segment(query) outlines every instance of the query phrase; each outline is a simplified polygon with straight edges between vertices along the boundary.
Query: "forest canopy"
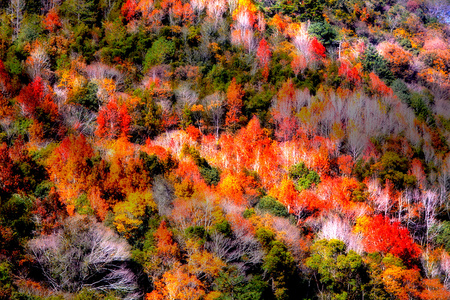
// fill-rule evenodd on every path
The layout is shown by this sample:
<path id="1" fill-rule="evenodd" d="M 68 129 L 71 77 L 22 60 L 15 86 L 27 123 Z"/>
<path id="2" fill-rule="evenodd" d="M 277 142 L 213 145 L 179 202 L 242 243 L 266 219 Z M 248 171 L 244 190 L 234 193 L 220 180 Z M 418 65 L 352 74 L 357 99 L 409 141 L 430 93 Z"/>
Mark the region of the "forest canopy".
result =
<path id="1" fill-rule="evenodd" d="M 450 2 L 446 0 L 319 0 L 9 0 L 0 2 L 0 299 L 171 299 L 175 300 L 325 299 L 450 299 Z"/>

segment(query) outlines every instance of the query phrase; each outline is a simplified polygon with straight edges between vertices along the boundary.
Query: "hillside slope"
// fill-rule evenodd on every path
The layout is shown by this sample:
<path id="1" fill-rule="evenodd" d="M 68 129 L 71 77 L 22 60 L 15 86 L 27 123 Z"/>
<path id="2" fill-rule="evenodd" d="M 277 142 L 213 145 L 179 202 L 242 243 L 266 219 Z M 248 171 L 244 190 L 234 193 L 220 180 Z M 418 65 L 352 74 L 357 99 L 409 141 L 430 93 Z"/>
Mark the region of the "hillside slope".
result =
<path id="1" fill-rule="evenodd" d="M 234 0 L 9 0 L 0 2 L 0 299 L 450 299 L 450 2 L 431 0 L 390 1 Z"/>

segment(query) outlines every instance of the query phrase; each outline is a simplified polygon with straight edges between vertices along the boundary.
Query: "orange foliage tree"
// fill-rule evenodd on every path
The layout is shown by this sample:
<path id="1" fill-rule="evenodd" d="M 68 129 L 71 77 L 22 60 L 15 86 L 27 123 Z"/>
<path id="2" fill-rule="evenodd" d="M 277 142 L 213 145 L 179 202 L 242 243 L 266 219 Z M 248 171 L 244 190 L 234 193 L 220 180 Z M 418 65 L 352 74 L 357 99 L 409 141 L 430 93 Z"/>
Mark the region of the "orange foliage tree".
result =
<path id="1" fill-rule="evenodd" d="M 244 193 L 244 190 L 240 182 L 236 176 L 230 174 L 228 175 L 223 177 L 223 178 L 219 184 L 218 188 L 221 195 L 223 197 L 230 200 L 236 204 L 241 205 L 245 202 L 243 197 Z"/>
<path id="2" fill-rule="evenodd" d="M 91 169 L 89 165 L 89 159 L 93 157 L 94 151 L 83 135 L 76 136 L 78 137 L 72 136 L 66 137 L 50 156 L 47 161 L 47 169 L 51 179 L 54 183 L 61 197 L 62 202 L 68 205 L 73 205 L 75 198 L 88 189 L 88 179 Z"/>
<path id="3" fill-rule="evenodd" d="M 54 8 L 52 8 L 47 14 L 44 20 L 42 21 L 45 28 L 47 30 L 51 32 L 55 32 L 58 28 L 62 26 L 57 10 Z"/>
<path id="4" fill-rule="evenodd" d="M 377 94 L 381 96 L 391 96 L 394 94 L 393 93 L 392 89 L 385 84 L 377 75 L 372 72 L 369 75 L 369 77 L 371 81 L 372 90 Z"/>
<path id="5" fill-rule="evenodd" d="M 203 283 L 195 277 L 187 272 L 184 267 L 181 266 L 165 273 L 162 278 L 154 283 L 155 289 L 145 297 L 148 300 L 197 300 L 202 299 L 205 293 Z"/>
<path id="6" fill-rule="evenodd" d="M 290 213 L 299 210 L 299 196 L 294 184 L 291 179 L 285 178 L 284 178 L 281 183 L 278 192 L 277 197 L 279 201 L 285 205 Z"/>
<path id="7" fill-rule="evenodd" d="M 154 234 L 154 237 L 156 241 L 157 252 L 159 256 L 163 257 L 164 259 L 169 260 L 176 258 L 178 255 L 178 245 L 173 240 L 173 233 L 167 229 L 166 221 L 161 221 L 160 225 Z M 163 263 L 166 264 L 167 262 Z"/>
<path id="8" fill-rule="evenodd" d="M 267 131 L 263 129 L 256 115 L 247 125 L 247 126 L 241 129 L 234 138 L 228 135 L 223 135 L 220 140 L 221 150 L 219 161 L 222 164 L 221 169 L 228 169 L 236 174 L 243 169 L 257 171 L 262 183 L 271 185 L 279 180 L 279 160 L 278 149 L 275 143 L 270 138 Z"/>
<path id="9" fill-rule="evenodd" d="M 384 285 L 385 289 L 389 294 L 394 295 L 396 299 L 405 300 L 411 299 L 415 299 L 419 298 L 420 294 L 420 282 L 421 278 L 420 273 L 418 269 L 408 269 L 402 266 L 396 265 L 395 264 L 389 265 L 388 265 L 382 274 L 382 281 Z"/>
<path id="10" fill-rule="evenodd" d="M 385 42 L 380 44 L 377 48 L 383 57 L 388 60 L 390 68 L 394 74 L 398 77 L 403 78 L 407 78 L 413 75 L 413 71 L 411 68 L 412 54 L 405 50 L 401 47 L 395 44 Z"/>
<path id="11" fill-rule="evenodd" d="M 241 85 L 236 83 L 236 79 L 233 78 L 227 90 L 227 103 L 228 111 L 226 117 L 225 123 L 227 127 L 231 129 L 232 131 L 236 130 L 242 114 L 242 110 L 243 102 L 242 100 L 244 93 Z"/>
<path id="12" fill-rule="evenodd" d="M 424 279 L 423 281 L 424 289 L 421 293 L 419 298 L 426 300 L 443 300 L 450 299 L 450 291 L 447 290 L 442 284 L 439 279 L 435 278 L 436 279 Z"/>

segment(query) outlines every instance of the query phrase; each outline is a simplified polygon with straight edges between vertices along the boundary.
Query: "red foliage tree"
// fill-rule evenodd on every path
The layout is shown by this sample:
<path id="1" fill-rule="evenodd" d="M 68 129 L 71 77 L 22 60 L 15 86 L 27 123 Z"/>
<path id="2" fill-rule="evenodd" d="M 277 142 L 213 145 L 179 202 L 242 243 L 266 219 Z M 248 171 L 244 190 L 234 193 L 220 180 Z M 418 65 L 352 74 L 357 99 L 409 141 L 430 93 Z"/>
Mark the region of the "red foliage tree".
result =
<path id="1" fill-rule="evenodd" d="M 350 176 L 352 172 L 354 166 L 354 162 L 351 156 L 349 155 L 342 155 L 337 158 L 337 162 L 339 169 L 342 174 L 346 176 Z"/>
<path id="2" fill-rule="evenodd" d="M 324 46 L 318 41 L 316 37 L 314 37 L 311 41 L 310 46 L 313 54 L 318 57 L 321 58 L 325 58 L 326 56 L 325 51 L 326 53 L 326 50 Z"/>
<path id="3" fill-rule="evenodd" d="M 377 75 L 372 72 L 369 75 L 371 82 L 372 88 L 374 92 L 382 96 L 391 96 L 394 94 L 393 93 L 392 89 L 387 86 Z"/>
<path id="4" fill-rule="evenodd" d="M 100 137 L 115 138 L 121 135 L 128 135 L 131 119 L 125 104 L 119 106 L 114 98 L 109 101 L 107 105 L 102 107 L 99 111 L 97 120 L 98 126 L 96 131 L 96 135 Z"/>
<path id="5" fill-rule="evenodd" d="M 8 193 L 13 192 L 17 188 L 18 180 L 18 175 L 14 171 L 14 165 L 9 153 L 9 150 L 5 142 L 0 147 L 0 191 Z"/>
<path id="6" fill-rule="evenodd" d="M 164 0 L 162 1 L 161 2 L 161 7 L 169 16 L 170 21 L 173 22 L 176 20 L 187 22 L 185 21 L 191 21 L 193 18 L 194 13 L 190 4 L 188 3 L 184 3 L 183 5 L 182 1 L 178 0 Z"/>
<path id="7" fill-rule="evenodd" d="M 377 215 L 367 224 L 363 230 L 364 235 L 363 242 L 364 247 L 367 252 L 380 252 L 384 254 L 390 253 L 402 259 L 405 263 L 410 265 L 412 263 L 420 256 L 421 252 L 420 248 L 414 242 L 410 236 L 408 229 L 401 227 L 400 222 L 391 222 L 389 218 L 381 215 Z"/>
<path id="8" fill-rule="evenodd" d="M 358 70 L 356 67 L 352 67 L 350 63 L 346 61 L 341 61 L 341 64 L 339 69 L 338 74 L 346 79 L 352 84 L 356 86 L 360 84 L 361 82 L 361 78 Z"/>
<path id="9" fill-rule="evenodd" d="M 5 94 L 5 95 L 9 93 L 11 89 L 11 82 L 10 77 L 8 73 L 5 68 L 4 64 L 2 60 L 0 60 L 0 93 Z"/>
<path id="10" fill-rule="evenodd" d="M 121 15 L 125 17 L 127 21 L 130 21 L 136 14 L 137 5 L 137 1 L 135 0 L 127 0 L 124 4 L 121 9 Z"/>
<path id="11" fill-rule="evenodd" d="M 201 141 L 201 137 L 202 135 L 199 129 L 196 127 L 192 125 L 189 125 L 185 130 L 188 135 L 192 140 L 196 142 L 200 142 Z"/>
<path id="12" fill-rule="evenodd" d="M 27 86 L 22 89 L 19 95 L 18 100 L 20 104 L 25 115 L 29 115 L 33 116 L 37 107 L 43 102 L 45 94 L 44 93 L 44 85 L 42 80 L 40 77 L 36 77 L 34 81 Z"/>
<path id="13" fill-rule="evenodd" d="M 265 39 L 262 39 L 259 44 L 257 51 L 257 55 L 258 61 L 262 69 L 262 74 L 264 79 L 267 81 L 269 73 L 269 65 L 271 57 L 271 52 L 269 46 L 269 45 Z"/>

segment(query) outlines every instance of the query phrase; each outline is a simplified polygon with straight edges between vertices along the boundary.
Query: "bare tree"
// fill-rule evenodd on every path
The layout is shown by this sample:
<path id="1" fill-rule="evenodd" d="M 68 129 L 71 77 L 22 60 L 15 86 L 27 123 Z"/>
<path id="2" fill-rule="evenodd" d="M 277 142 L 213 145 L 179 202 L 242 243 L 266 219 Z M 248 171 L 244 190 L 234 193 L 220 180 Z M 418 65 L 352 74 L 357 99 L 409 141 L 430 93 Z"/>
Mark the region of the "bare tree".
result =
<path id="1" fill-rule="evenodd" d="M 218 140 L 220 127 L 223 117 L 225 111 L 224 107 L 225 101 L 224 103 L 225 97 L 222 93 L 218 92 L 215 93 L 208 96 L 203 99 L 204 105 L 207 109 L 207 110 L 210 114 L 215 128 L 215 135 L 217 140 Z"/>
<path id="2" fill-rule="evenodd" d="M 44 48 L 41 44 L 37 44 L 31 52 L 29 57 L 27 58 L 26 63 L 27 71 L 31 78 L 34 79 L 38 76 L 45 79 L 49 79 L 51 74 L 50 69 L 50 60 Z"/>
<path id="3" fill-rule="evenodd" d="M 60 230 L 50 235 L 37 237 L 29 242 L 29 248 L 49 285 L 55 290 L 59 291 L 76 292 L 85 287 L 101 291 L 116 290 L 128 295 L 133 294 L 137 288 L 136 277 L 132 271 L 127 267 L 127 262 L 130 258 L 130 247 L 127 242 L 119 238 L 113 231 L 89 217 L 75 216 L 67 219 Z"/>
<path id="4" fill-rule="evenodd" d="M 114 8 L 116 4 L 117 0 L 100 0 L 100 4 L 103 9 L 104 17 L 105 18 L 107 18 L 110 14 L 111 12 Z"/>
<path id="5" fill-rule="evenodd" d="M 365 148 L 368 143 L 367 136 L 358 128 L 354 126 L 352 126 L 349 133 L 348 134 L 348 149 L 354 160 L 356 161 L 358 158 L 363 152 Z"/>
<path id="6" fill-rule="evenodd" d="M 123 74 L 115 68 L 100 62 L 96 62 L 86 66 L 84 69 L 85 74 L 86 74 L 89 80 L 95 80 L 112 79 L 119 90 L 123 89 L 124 83 L 124 74 Z"/>
<path id="7" fill-rule="evenodd" d="M 41 4 L 42 4 L 43 12 L 44 14 L 48 12 L 50 10 L 61 4 L 62 0 L 40 0 Z"/>
<path id="8" fill-rule="evenodd" d="M 25 7 L 26 3 L 25 0 L 11 0 L 7 11 L 10 17 L 10 19 L 13 29 L 13 38 L 12 36 L 13 41 L 16 39 L 20 30 L 21 24 L 23 20 L 23 11 Z"/>
<path id="9" fill-rule="evenodd" d="M 95 121 L 97 116 L 95 113 L 84 107 L 80 105 L 64 105 L 60 111 L 63 121 L 67 127 L 76 129 L 80 133 L 86 136 L 92 136 L 94 133 L 96 125 Z"/>
<path id="10" fill-rule="evenodd" d="M 181 112 L 186 106 L 190 108 L 192 106 L 197 103 L 198 99 L 198 93 L 191 89 L 191 85 L 190 84 L 186 82 L 187 83 L 182 83 L 174 92 L 175 96 L 177 99 L 177 109 L 181 114 Z"/>
<path id="11" fill-rule="evenodd" d="M 251 235 L 243 235 L 238 232 L 234 233 L 233 237 L 227 237 L 220 233 L 216 232 L 211 235 L 211 239 L 205 245 L 206 249 L 215 254 L 220 258 L 227 263 L 232 263 L 236 265 L 238 269 L 244 271 L 248 268 L 257 264 L 261 263 L 264 253 L 259 242 Z"/>
<path id="12" fill-rule="evenodd" d="M 155 177 L 153 184 L 153 197 L 155 202 L 158 206 L 158 213 L 162 216 L 168 216 L 172 213 L 173 206 L 172 202 L 175 197 L 174 194 L 174 189 L 170 182 L 163 177 L 159 175 L 159 176 Z"/>
<path id="13" fill-rule="evenodd" d="M 440 263 L 442 272 L 444 274 L 444 278 L 443 282 L 447 289 L 450 289 L 450 255 L 445 251 L 443 251 L 442 254 Z"/>
<path id="14" fill-rule="evenodd" d="M 422 205 L 424 220 L 423 220 L 425 228 L 425 244 L 428 245 L 428 243 L 433 241 L 435 237 L 432 232 L 432 228 L 436 223 L 437 207 L 441 204 L 439 200 L 438 194 L 433 191 L 427 190 L 420 193 L 420 201 Z"/>
<path id="15" fill-rule="evenodd" d="M 361 237 L 356 234 L 352 232 L 352 228 L 348 222 L 337 216 L 332 216 L 326 220 L 321 229 L 318 235 L 318 239 L 326 239 L 328 240 L 333 239 L 337 239 L 343 241 L 347 246 L 347 250 L 352 250 L 358 253 L 358 254 L 362 254 L 363 250 L 361 242 Z"/>

